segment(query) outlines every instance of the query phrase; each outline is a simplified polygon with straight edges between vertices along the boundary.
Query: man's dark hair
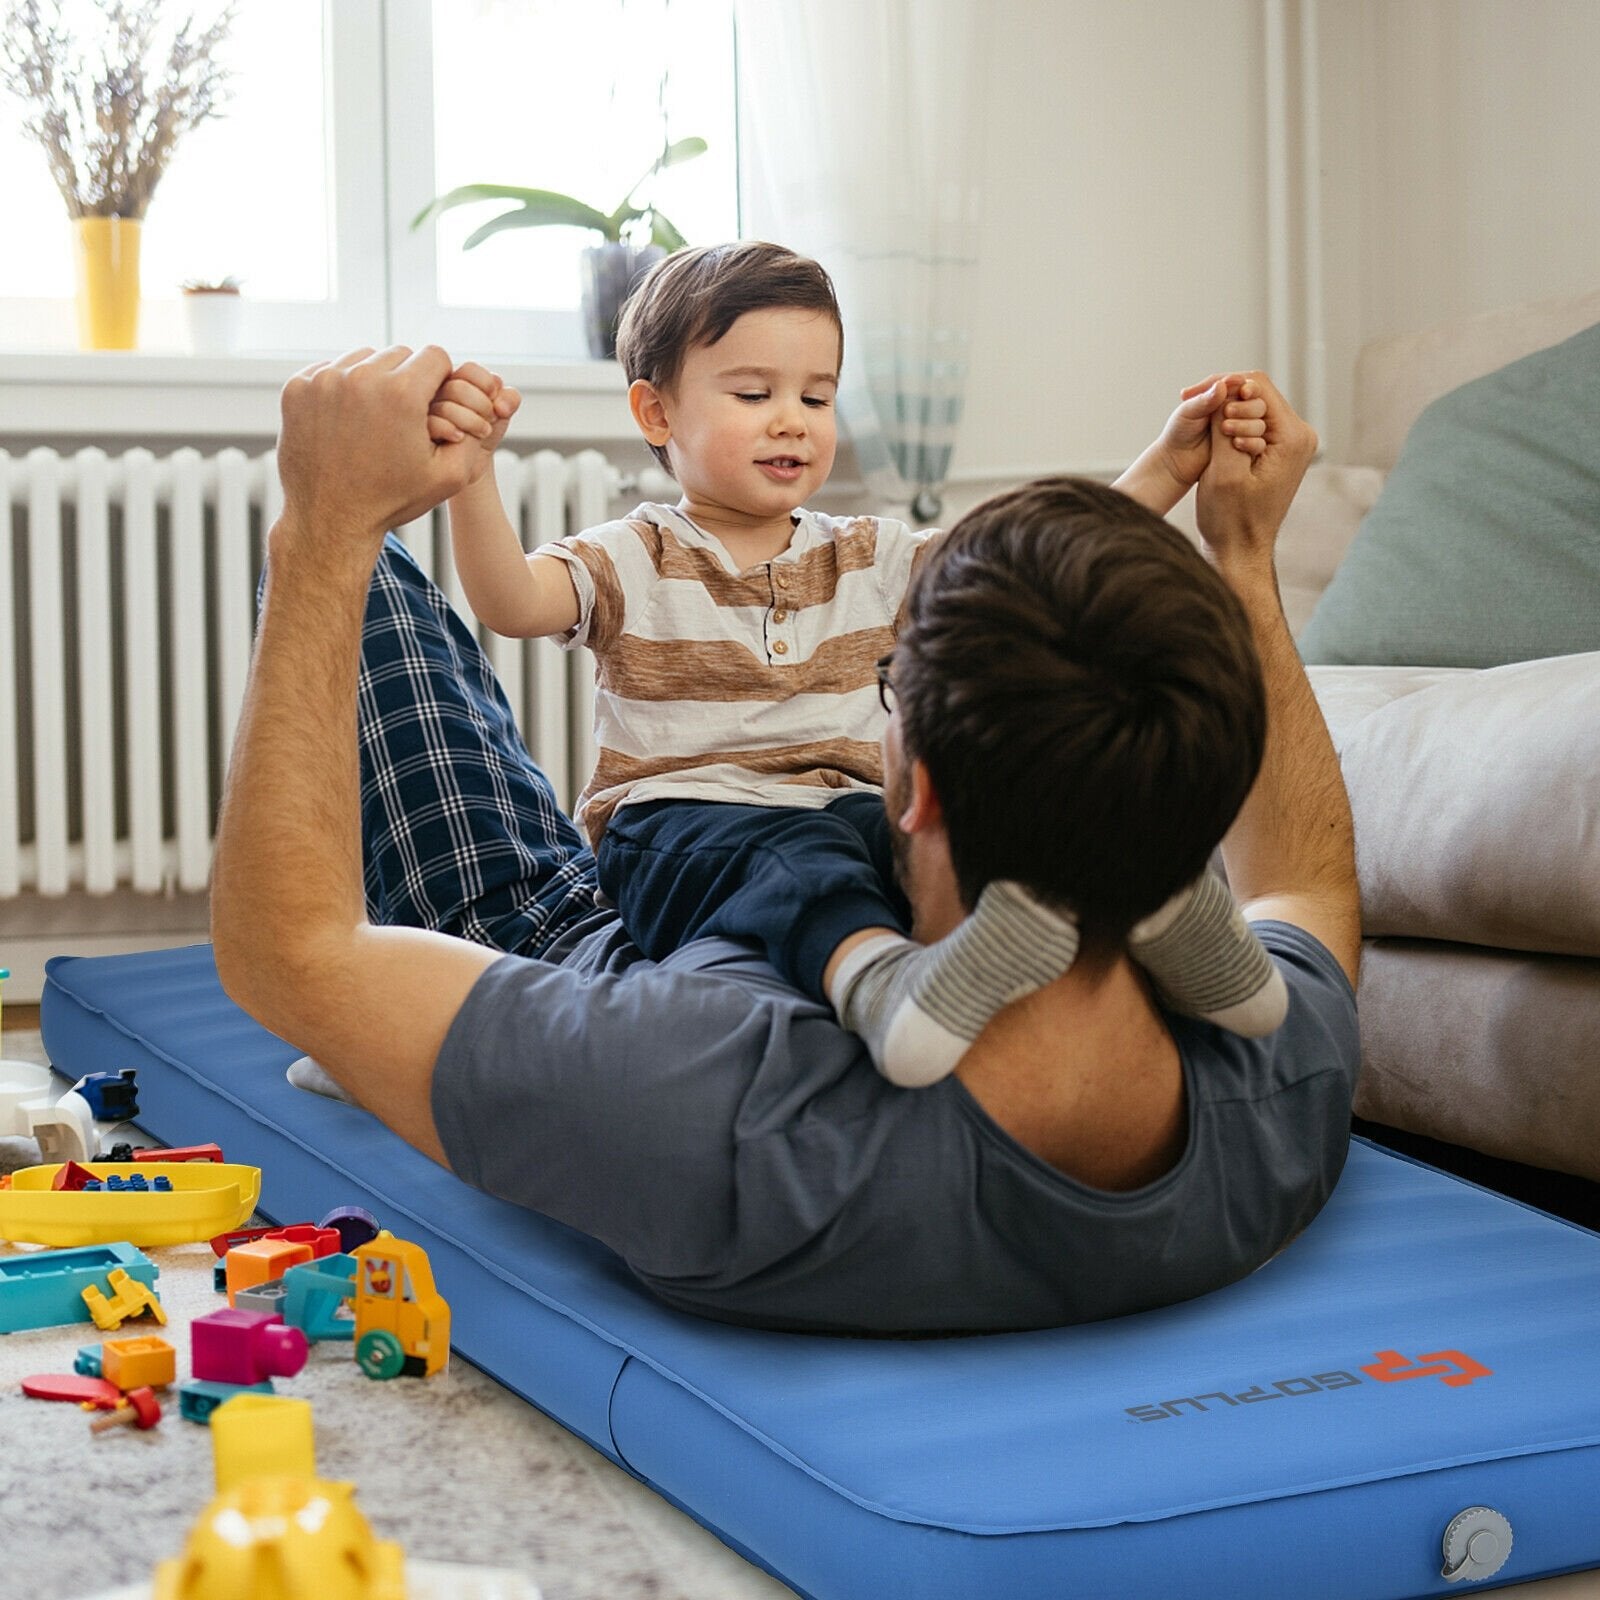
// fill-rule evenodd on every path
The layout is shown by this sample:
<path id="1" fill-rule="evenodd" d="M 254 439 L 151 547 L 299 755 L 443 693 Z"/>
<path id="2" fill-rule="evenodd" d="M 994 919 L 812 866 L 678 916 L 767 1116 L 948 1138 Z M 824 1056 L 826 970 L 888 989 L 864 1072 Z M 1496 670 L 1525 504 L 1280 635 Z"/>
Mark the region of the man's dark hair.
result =
<path id="1" fill-rule="evenodd" d="M 757 241 L 742 241 L 677 251 L 652 267 L 634 288 L 622 311 L 617 334 L 617 356 L 629 383 L 643 378 L 659 391 L 671 391 L 689 350 L 717 343 L 744 313 L 769 309 L 803 309 L 827 314 L 839 330 L 839 359 L 843 358 L 843 323 L 831 279 L 819 263 L 779 245 Z M 661 464 L 671 470 L 664 447 L 650 446 Z"/>
<path id="2" fill-rule="evenodd" d="M 1198 874 L 1245 799 L 1261 762 L 1266 728 L 1265 691 L 1246 613 L 1233 593 L 1182 533 L 1120 492 L 1095 482 L 1059 476 L 994 497 L 964 516 L 930 554 L 911 589 L 891 668 L 905 755 L 923 760 L 942 808 L 960 894 L 969 909 L 991 879 L 1016 879 L 1076 913 L 1085 949 L 1114 950 L 1132 927 Z"/>

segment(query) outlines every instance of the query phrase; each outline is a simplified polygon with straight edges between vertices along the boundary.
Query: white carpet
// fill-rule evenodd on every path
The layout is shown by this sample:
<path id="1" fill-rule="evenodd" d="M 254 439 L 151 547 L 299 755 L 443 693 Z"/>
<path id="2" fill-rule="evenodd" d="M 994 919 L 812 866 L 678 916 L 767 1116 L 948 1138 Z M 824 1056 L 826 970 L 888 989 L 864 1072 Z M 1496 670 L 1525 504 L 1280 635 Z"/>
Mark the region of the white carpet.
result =
<path id="1" fill-rule="evenodd" d="M 758 1571 L 578 1439 L 458 1358 L 435 1380 L 370 1381 L 355 1367 L 348 1344 L 316 1344 L 301 1375 L 277 1382 L 277 1392 L 313 1401 L 319 1472 L 357 1484 L 357 1502 L 380 1536 L 397 1540 L 417 1559 L 480 1563 L 519 1570 L 538 1583 L 546 1600 L 792 1600 L 792 1591 Z M 177 1553 L 191 1522 L 213 1493 L 209 1431 L 178 1417 L 175 1394 L 162 1424 L 147 1433 L 123 1427 L 92 1437 L 86 1415 L 75 1406 L 25 1398 L 18 1382 L 33 1372 L 70 1372 L 77 1347 L 106 1337 L 87 1322 L 0 1337 L 0 1502 L 6 1513 L 0 1593 L 36 1600 L 69 1600 L 147 1577 L 156 1560 Z M 212 1252 L 204 1244 L 151 1251 L 182 1379 L 188 1372 L 188 1320 L 225 1303 L 211 1289 Z M 44 1061 L 37 1035 L 7 1033 L 3 1053 L 7 1058 Z M 30 1155 L 21 1141 L 0 1141 L 0 1170 Z"/>

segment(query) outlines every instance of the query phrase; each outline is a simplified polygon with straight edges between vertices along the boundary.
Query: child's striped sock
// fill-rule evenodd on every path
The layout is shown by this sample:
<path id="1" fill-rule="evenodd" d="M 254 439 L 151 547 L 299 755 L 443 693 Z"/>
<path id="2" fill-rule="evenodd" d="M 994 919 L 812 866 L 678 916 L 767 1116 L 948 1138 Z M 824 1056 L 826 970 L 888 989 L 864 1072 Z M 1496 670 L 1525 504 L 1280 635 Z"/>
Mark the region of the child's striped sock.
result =
<path id="1" fill-rule="evenodd" d="M 1078 952 L 1075 920 L 1042 904 L 1018 883 L 998 881 L 985 887 L 972 913 L 943 940 L 927 947 L 893 934 L 863 944 L 842 962 L 829 992 L 842 1023 L 863 1038 L 880 1073 L 901 1087 L 923 1087 L 948 1076 L 991 1017 L 1008 1003 L 1047 984 L 1067 971 Z"/>
<path id="2" fill-rule="evenodd" d="M 1129 954 L 1154 978 L 1163 1002 L 1172 1010 L 1208 1021 L 1247 1037 L 1259 1037 L 1279 1028 L 1287 1012 L 1288 996 L 1282 975 L 1243 917 L 1227 886 L 1210 870 L 1133 928 L 1128 941 Z"/>

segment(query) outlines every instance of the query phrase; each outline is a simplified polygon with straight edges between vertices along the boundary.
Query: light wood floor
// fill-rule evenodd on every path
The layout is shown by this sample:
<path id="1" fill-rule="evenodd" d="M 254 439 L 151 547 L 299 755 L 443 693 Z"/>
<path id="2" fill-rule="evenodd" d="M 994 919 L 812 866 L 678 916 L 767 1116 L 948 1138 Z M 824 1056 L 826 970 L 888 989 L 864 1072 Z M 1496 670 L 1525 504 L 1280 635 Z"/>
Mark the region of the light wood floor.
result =
<path id="1" fill-rule="evenodd" d="M 33 1032 L 39 1029 L 39 1007 L 35 1005 L 3 1004 L 3 1021 L 0 1021 L 0 1031 L 9 1032 Z"/>

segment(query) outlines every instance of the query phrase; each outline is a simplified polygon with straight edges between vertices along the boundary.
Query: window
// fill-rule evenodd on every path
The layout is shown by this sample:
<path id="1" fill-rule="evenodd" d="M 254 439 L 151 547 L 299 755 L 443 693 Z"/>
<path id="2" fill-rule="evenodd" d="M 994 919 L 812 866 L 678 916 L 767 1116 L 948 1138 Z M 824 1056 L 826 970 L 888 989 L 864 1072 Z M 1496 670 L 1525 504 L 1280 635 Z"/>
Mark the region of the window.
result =
<path id="1" fill-rule="evenodd" d="M 561 190 L 610 212 L 668 139 L 704 137 L 708 154 L 662 174 L 646 191 L 694 242 L 737 236 L 732 0 L 243 0 L 224 52 L 235 73 L 227 115 L 189 132 L 155 194 L 142 233 L 141 350 L 182 349 L 180 283 L 232 274 L 244 280 L 247 347 L 265 352 L 321 354 L 350 344 L 437 340 L 489 356 L 581 358 L 577 252 L 595 237 L 568 227 L 507 230 L 467 253 L 461 241 L 496 212 L 492 204 L 458 209 L 413 233 L 409 222 L 432 197 L 465 182 L 491 182 Z M 71 233 L 40 149 L 20 134 L 21 106 L 0 96 L 0 147 L 13 153 L 0 180 L 9 236 L 27 247 L 0 252 L 0 349 L 74 348 Z M 203 19 L 206 0 L 188 0 Z"/>

